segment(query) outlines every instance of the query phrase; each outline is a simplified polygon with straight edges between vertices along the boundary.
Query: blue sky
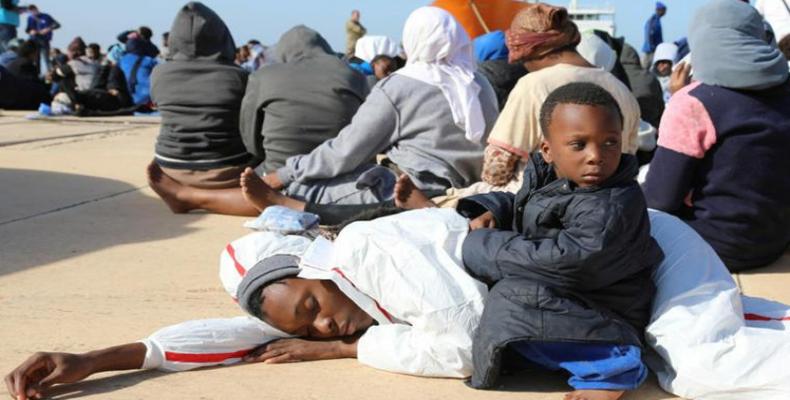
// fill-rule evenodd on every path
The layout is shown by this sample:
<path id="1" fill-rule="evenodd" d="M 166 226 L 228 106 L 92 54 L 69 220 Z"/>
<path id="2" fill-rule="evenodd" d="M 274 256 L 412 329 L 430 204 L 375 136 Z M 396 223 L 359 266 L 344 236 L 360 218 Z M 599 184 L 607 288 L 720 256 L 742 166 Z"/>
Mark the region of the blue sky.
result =
<path id="1" fill-rule="evenodd" d="M 403 23 L 410 12 L 417 7 L 429 4 L 431 0 L 283 0 L 203 0 L 205 4 L 214 9 L 225 21 L 230 28 L 238 45 L 254 37 L 267 44 L 276 42 L 282 32 L 297 24 L 305 24 L 321 32 L 336 50 L 342 50 L 344 41 L 344 24 L 352 8 L 362 12 L 362 21 L 370 34 L 381 34 L 400 39 Z M 63 28 L 55 32 L 54 46 L 64 48 L 73 37 L 80 35 L 87 42 L 97 42 L 104 48 L 113 42 L 117 33 L 143 25 L 151 26 L 157 38 L 158 45 L 160 33 L 168 30 L 177 10 L 187 1 L 181 0 L 31 0 L 44 12 L 49 13 L 62 23 Z M 616 21 L 618 35 L 624 35 L 628 42 L 640 49 L 643 39 L 642 29 L 645 21 L 653 12 L 655 1 L 641 0 L 580 0 L 580 5 L 614 6 L 617 12 Z M 687 27 L 695 9 L 706 0 L 662 0 L 668 6 L 668 14 L 662 19 L 665 40 L 673 40 L 686 35 Z M 548 3 L 567 6 L 568 0 L 547 0 Z M 22 4 L 30 3 L 22 0 Z"/>

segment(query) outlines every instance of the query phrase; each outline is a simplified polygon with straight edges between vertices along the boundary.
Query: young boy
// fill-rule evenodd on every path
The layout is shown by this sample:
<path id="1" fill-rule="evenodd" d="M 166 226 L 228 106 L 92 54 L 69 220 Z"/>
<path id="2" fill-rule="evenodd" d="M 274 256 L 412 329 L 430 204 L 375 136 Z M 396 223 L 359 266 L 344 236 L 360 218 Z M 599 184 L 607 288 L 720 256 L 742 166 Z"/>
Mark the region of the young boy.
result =
<path id="1" fill-rule="evenodd" d="M 542 106 L 540 120 L 544 138 L 539 151 L 533 154 L 524 173 L 524 184 L 517 194 L 499 192 L 475 196 L 461 200 L 457 211 L 471 219 L 469 235 L 463 243 L 463 262 L 470 275 L 490 285 L 490 291 L 474 342 L 472 387 L 485 388 L 494 384 L 501 366 L 503 351 L 513 351 L 529 361 L 549 369 L 562 369 L 570 373 L 569 384 L 577 390 L 565 397 L 571 399 L 617 399 L 627 390 L 636 389 L 645 379 L 647 371 L 640 358 L 640 343 L 649 315 L 654 288 L 650 275 L 664 255 L 651 235 L 645 200 L 636 180 L 637 162 L 634 156 L 621 154 L 622 116 L 614 98 L 602 88 L 590 83 L 571 83 L 553 91 Z"/>

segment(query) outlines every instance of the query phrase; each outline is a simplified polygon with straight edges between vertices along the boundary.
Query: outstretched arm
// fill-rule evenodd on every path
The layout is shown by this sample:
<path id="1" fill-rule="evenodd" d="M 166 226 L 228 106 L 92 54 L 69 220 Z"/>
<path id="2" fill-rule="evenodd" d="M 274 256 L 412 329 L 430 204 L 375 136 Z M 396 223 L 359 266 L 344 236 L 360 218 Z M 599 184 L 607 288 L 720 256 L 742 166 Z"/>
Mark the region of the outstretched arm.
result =
<path id="1" fill-rule="evenodd" d="M 33 355 L 5 377 L 5 382 L 8 392 L 18 400 L 23 400 L 40 397 L 44 390 L 55 384 L 71 383 L 80 381 L 91 375 L 99 372 L 135 369 L 139 369 L 143 364 L 146 353 L 146 346 L 142 343 L 130 343 L 81 354 L 39 352 Z"/>

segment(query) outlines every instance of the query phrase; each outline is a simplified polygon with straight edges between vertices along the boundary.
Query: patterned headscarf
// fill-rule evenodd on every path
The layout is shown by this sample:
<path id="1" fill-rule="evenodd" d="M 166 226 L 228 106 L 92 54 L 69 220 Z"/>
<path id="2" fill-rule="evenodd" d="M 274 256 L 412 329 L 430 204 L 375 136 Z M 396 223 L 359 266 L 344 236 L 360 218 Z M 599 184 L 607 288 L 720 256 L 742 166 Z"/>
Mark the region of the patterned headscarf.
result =
<path id="1" fill-rule="evenodd" d="M 539 3 L 526 5 L 514 18 L 511 24 L 511 28 L 506 32 L 506 43 L 509 50 L 509 62 L 522 62 L 539 58 L 560 48 L 577 45 L 581 39 L 577 26 L 571 21 L 565 8 L 551 6 L 546 4 Z"/>

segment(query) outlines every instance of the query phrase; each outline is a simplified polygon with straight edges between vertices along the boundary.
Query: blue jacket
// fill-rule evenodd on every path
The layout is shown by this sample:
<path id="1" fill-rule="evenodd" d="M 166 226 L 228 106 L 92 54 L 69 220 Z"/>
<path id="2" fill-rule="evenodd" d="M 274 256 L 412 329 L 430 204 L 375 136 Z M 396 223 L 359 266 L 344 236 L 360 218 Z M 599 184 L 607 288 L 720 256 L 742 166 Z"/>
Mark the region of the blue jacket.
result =
<path id="1" fill-rule="evenodd" d="M 157 60 L 149 56 L 140 55 L 132 53 L 126 53 L 120 60 L 119 65 L 125 76 L 130 94 L 135 105 L 145 104 L 150 102 L 150 84 L 152 71 L 157 64 Z"/>
<path id="2" fill-rule="evenodd" d="M 55 26 L 59 26 L 58 22 L 48 14 L 44 13 L 40 13 L 36 16 L 29 15 L 27 21 L 26 32 L 33 30 L 39 31 L 45 28 L 51 28 Z M 37 34 L 33 35 L 30 35 L 30 38 L 41 42 L 51 42 L 53 35 L 51 31 L 44 35 Z"/>
<path id="3" fill-rule="evenodd" d="M 646 53 L 653 53 L 659 44 L 663 43 L 663 39 L 662 28 L 660 18 L 656 13 L 646 22 L 644 30 L 645 34 L 645 42 L 643 46 L 642 51 Z"/>

